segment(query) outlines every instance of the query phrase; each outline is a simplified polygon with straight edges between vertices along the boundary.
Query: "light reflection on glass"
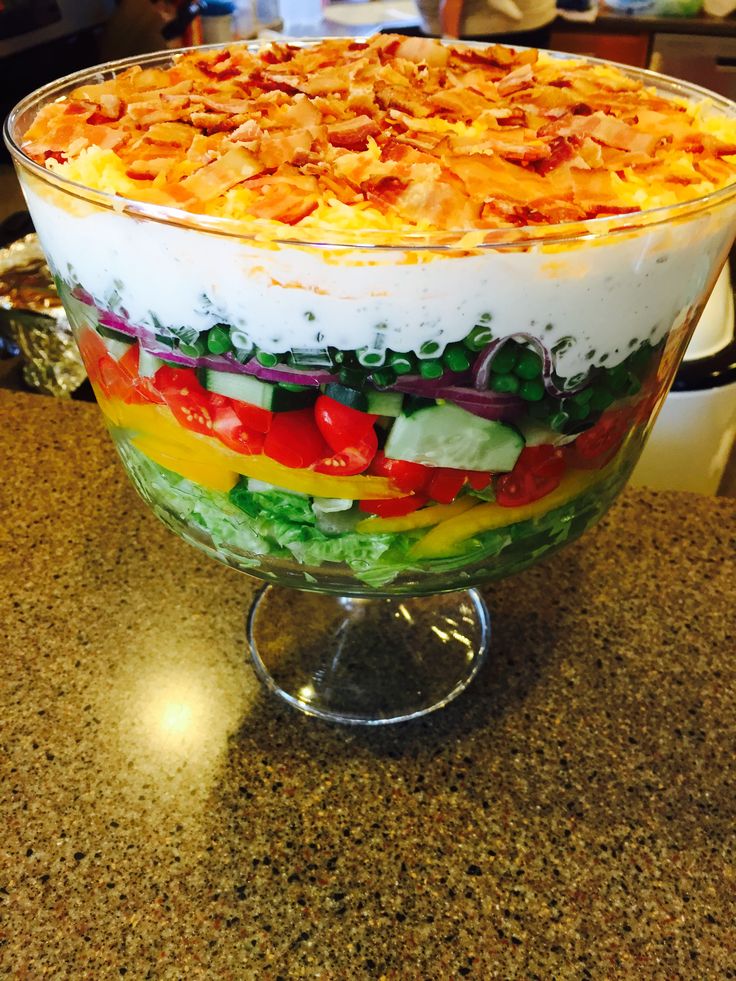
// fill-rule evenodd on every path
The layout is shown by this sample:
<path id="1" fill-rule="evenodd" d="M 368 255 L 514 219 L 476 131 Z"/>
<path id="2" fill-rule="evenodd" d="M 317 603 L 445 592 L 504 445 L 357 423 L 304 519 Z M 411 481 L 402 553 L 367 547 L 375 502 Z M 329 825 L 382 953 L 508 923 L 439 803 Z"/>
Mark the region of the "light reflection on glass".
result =
<path id="1" fill-rule="evenodd" d="M 400 603 L 398 606 L 398 610 L 404 618 L 409 624 L 413 624 L 413 618 L 410 612 L 404 603 Z"/>
<path id="2" fill-rule="evenodd" d="M 451 636 L 460 643 L 467 647 L 467 648 L 472 649 L 473 645 L 470 639 L 462 634 L 456 630 L 451 631 Z"/>

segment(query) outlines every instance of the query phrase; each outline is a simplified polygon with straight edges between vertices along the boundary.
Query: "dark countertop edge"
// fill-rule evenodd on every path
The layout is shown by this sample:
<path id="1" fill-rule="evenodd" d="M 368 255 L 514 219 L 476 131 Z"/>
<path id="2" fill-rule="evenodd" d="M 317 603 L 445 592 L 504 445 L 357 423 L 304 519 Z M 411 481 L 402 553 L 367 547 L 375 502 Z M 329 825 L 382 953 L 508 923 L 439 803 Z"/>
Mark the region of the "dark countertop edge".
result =
<path id="1" fill-rule="evenodd" d="M 602 8 L 593 22 L 568 19 L 559 15 L 546 26 L 551 31 L 563 31 L 587 33 L 622 34 L 665 34 L 708 35 L 726 37 L 736 37 L 736 12 L 724 18 L 701 14 L 691 17 L 655 16 L 648 14 L 623 14 Z M 407 29 L 416 29 L 420 27 L 420 19 L 408 18 L 401 21 L 388 21 L 374 25 L 361 25 L 360 33 L 376 31 L 389 32 L 393 27 L 398 34 Z M 339 33 L 345 29 L 333 23 L 326 17 L 323 27 L 331 33 Z M 490 43 L 494 38 L 486 36 Z"/>

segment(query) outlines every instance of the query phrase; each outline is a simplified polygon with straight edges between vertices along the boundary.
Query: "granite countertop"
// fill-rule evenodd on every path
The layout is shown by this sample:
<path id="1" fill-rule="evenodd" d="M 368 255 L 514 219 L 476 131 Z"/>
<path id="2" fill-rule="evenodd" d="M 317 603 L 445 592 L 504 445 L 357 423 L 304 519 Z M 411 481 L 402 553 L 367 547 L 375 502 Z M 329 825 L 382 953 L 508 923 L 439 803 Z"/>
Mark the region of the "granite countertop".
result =
<path id="1" fill-rule="evenodd" d="M 0 647 L 2 651 L 0 787 L 0 971 L 13 978 L 290 979 L 701 979 L 736 977 L 736 822 L 735 501 L 677 493 L 627 492 L 596 530 L 546 563 L 484 590 L 495 616 L 492 655 L 473 686 L 442 714 L 380 732 L 341 728 L 304 718 L 262 691 L 245 659 L 243 618 L 256 581 L 214 563 L 177 539 L 146 510 L 124 478 L 94 406 L 0 390 Z"/>

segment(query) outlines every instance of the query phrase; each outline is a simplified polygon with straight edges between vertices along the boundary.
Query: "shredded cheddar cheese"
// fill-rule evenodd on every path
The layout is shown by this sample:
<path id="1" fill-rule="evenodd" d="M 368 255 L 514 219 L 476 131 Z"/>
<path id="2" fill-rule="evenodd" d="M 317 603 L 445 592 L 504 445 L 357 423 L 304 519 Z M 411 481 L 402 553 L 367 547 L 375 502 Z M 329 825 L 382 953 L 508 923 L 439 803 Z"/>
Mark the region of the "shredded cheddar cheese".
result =
<path id="1" fill-rule="evenodd" d="M 679 204 L 736 182 L 736 117 L 709 113 L 707 105 L 666 98 L 615 68 L 499 46 L 473 47 L 385 35 L 361 41 L 335 38 L 304 47 L 278 41 L 253 50 L 242 44 L 214 51 L 195 50 L 179 55 L 168 68 L 130 68 L 108 81 L 85 84 L 41 110 L 24 137 L 23 152 L 50 169 L 83 185 L 127 198 L 258 224 L 340 229 L 483 230 L 513 226 L 550 225 Z"/>

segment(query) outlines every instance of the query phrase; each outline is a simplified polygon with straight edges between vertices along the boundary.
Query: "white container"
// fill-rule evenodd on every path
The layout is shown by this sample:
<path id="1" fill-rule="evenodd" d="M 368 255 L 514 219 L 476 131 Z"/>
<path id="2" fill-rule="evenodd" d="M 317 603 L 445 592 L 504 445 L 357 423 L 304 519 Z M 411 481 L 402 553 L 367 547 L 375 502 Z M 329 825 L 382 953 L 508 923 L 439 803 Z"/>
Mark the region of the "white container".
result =
<path id="1" fill-rule="evenodd" d="M 736 373 L 728 366 L 736 363 L 736 342 L 733 295 L 729 272 L 726 266 L 718 281 L 694 334 L 676 381 L 681 390 L 674 389 L 667 398 L 631 479 L 633 485 L 661 489 L 685 490 L 708 494 L 716 494 L 736 438 Z"/>

